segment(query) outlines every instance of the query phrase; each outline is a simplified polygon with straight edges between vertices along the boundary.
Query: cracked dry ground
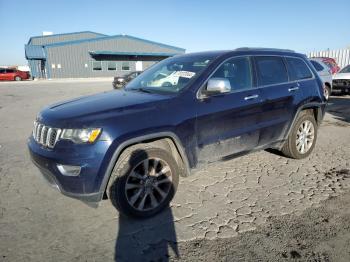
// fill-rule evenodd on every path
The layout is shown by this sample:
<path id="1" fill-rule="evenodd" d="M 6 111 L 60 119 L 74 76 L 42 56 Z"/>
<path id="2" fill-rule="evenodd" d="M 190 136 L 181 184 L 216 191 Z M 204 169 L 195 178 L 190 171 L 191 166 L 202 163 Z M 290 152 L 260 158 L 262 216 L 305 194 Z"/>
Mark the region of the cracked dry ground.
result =
<path id="1" fill-rule="evenodd" d="M 30 162 L 25 145 L 26 136 L 30 133 L 32 121 L 41 106 L 59 99 L 97 92 L 92 85 L 85 84 L 78 88 L 74 88 L 69 95 L 63 93 L 65 86 L 57 86 L 51 90 L 43 92 L 50 98 L 38 97 L 20 87 L 13 89 L 1 89 L 4 96 L 0 110 L 1 122 L 4 132 L 0 141 L 0 261 L 70 261 L 149 260 L 209 260 L 206 256 L 195 256 L 187 257 L 192 243 L 197 250 L 202 245 L 200 241 L 207 241 L 200 253 L 220 251 L 208 247 L 209 243 L 223 239 L 234 241 L 260 230 L 273 218 L 281 218 L 291 216 L 293 221 L 307 210 L 322 207 L 324 200 L 345 195 L 350 186 L 350 135 L 348 119 L 335 114 L 342 111 L 337 106 L 345 101 L 348 109 L 350 97 L 336 98 L 331 106 L 334 114 L 327 114 L 319 132 L 318 142 L 312 155 L 305 160 L 292 160 L 276 154 L 262 151 L 225 162 L 215 164 L 187 178 L 182 178 L 176 195 L 169 209 L 150 219 L 144 220 L 129 219 L 119 215 L 107 201 L 97 209 L 90 208 L 78 201 L 64 197 L 46 185 L 35 168 Z M 282 253 L 277 259 L 301 259 L 295 253 Z M 217 260 L 236 260 L 232 257 L 213 257 Z M 35 87 L 35 92 L 40 92 L 44 87 Z M 254 240 L 254 234 L 249 239 Z"/>

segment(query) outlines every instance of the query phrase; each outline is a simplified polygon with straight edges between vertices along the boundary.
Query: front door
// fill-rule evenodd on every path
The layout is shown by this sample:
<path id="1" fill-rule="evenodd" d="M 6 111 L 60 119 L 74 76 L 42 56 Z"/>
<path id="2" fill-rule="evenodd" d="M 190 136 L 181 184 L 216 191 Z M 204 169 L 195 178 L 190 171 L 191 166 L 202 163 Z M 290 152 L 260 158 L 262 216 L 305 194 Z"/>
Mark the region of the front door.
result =
<path id="1" fill-rule="evenodd" d="M 202 99 L 198 99 L 196 103 L 197 118 L 196 123 L 197 147 L 198 145 L 197 159 L 199 164 L 211 162 L 227 157 L 234 154 L 250 150 L 257 146 L 259 137 L 259 129 L 257 121 L 261 113 L 261 106 L 262 102 L 259 88 L 254 88 L 251 61 L 249 57 L 239 57 L 228 60 L 221 65 L 210 78 L 224 78 L 230 81 L 231 92 L 223 94 L 213 95 Z"/>

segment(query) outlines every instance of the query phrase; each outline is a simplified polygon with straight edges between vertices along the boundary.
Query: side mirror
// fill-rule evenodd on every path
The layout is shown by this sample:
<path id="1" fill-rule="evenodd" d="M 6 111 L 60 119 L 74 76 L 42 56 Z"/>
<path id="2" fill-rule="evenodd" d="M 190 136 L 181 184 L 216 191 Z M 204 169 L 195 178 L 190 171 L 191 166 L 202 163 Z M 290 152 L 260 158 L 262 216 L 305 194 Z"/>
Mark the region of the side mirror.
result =
<path id="1" fill-rule="evenodd" d="M 216 94 L 227 93 L 231 91 L 231 86 L 229 80 L 225 78 L 212 78 L 208 80 L 207 85 L 205 90 L 205 94 L 209 95 Z"/>

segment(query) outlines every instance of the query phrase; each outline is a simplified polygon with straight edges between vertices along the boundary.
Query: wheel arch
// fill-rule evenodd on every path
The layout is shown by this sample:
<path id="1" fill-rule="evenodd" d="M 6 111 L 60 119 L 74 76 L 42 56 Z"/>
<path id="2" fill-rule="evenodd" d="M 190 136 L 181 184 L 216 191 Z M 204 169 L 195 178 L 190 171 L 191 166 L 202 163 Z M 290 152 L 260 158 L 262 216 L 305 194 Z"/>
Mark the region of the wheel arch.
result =
<path id="1" fill-rule="evenodd" d="M 323 119 L 323 115 L 324 115 L 322 107 L 322 103 L 308 103 L 310 104 L 306 104 L 298 108 L 298 109 L 294 116 L 293 120 L 290 125 L 286 134 L 285 138 L 287 138 L 289 135 L 291 131 L 301 112 L 308 111 L 313 115 L 315 119 L 318 126 L 320 125 Z"/>
<path id="2" fill-rule="evenodd" d="M 180 176 L 185 177 L 190 174 L 190 169 L 188 159 L 184 148 L 178 136 L 171 132 L 160 132 L 162 133 L 151 134 L 137 137 L 127 140 L 120 144 L 114 152 L 110 161 L 107 168 L 101 184 L 100 190 L 103 194 L 103 198 L 106 199 L 106 189 L 112 173 L 114 168 L 118 161 L 122 153 L 127 149 L 138 144 L 153 144 L 161 148 L 170 149 L 171 153 L 175 155 L 175 159 L 178 164 L 181 171 Z"/>

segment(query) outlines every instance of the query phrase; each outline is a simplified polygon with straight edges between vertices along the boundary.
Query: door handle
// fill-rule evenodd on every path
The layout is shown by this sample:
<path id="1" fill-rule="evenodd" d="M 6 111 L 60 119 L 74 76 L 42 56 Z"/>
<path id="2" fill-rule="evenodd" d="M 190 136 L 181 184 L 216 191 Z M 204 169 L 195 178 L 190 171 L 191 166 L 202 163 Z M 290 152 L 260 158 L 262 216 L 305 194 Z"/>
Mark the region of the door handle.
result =
<path id="1" fill-rule="evenodd" d="M 259 95 L 250 95 L 252 96 L 248 96 L 243 99 L 247 101 L 248 100 L 250 100 L 255 99 L 259 97 Z"/>
<path id="2" fill-rule="evenodd" d="M 288 89 L 289 92 L 296 91 L 300 88 L 297 86 L 298 87 L 293 87 Z"/>

